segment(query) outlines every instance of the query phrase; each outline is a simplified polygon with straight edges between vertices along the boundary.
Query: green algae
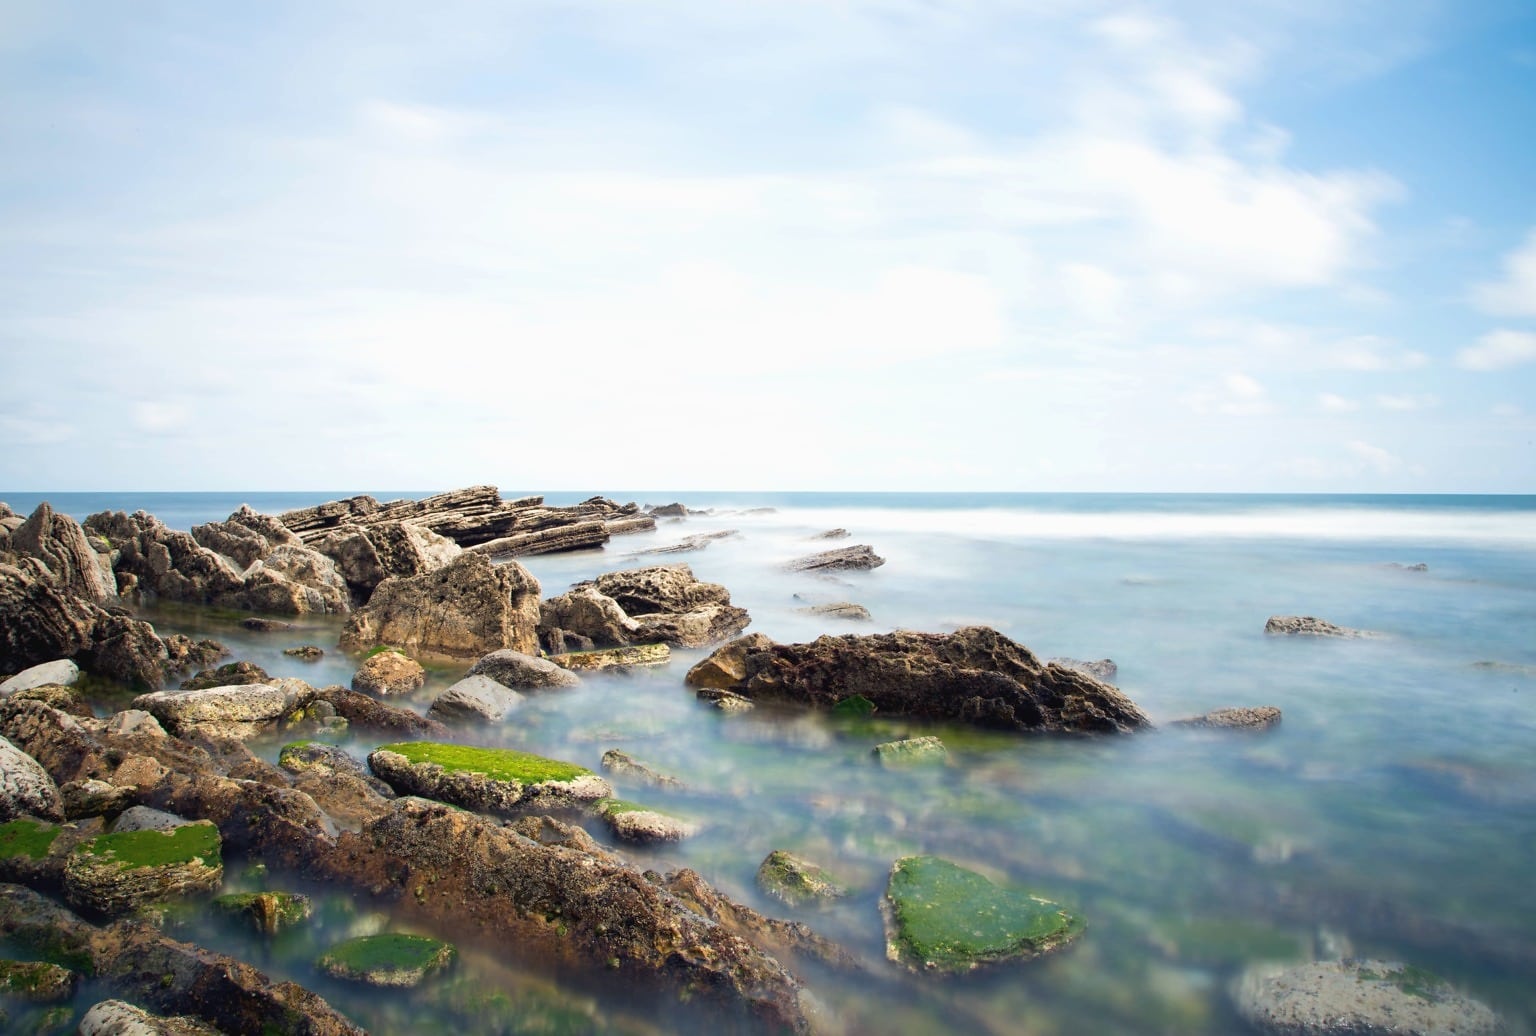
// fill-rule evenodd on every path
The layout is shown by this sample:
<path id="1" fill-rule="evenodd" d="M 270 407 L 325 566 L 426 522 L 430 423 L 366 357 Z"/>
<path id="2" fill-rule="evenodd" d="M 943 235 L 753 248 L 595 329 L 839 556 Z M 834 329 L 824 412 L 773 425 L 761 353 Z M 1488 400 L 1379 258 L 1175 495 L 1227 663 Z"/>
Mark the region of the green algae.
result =
<path id="1" fill-rule="evenodd" d="M 349 939 L 332 947 L 317 962 L 321 969 L 335 976 L 362 981 L 375 985 L 406 986 L 417 984 L 429 974 L 449 965 L 458 953 L 451 944 L 430 937 L 398 933 L 386 933 Z"/>
<path id="2" fill-rule="evenodd" d="M 1401 965 L 1397 969 L 1380 972 L 1362 968 L 1357 974 L 1358 980 L 1383 982 L 1396 988 L 1407 995 L 1434 1002 L 1450 989 L 1447 982 L 1433 973 L 1413 965 Z"/>
<path id="3" fill-rule="evenodd" d="M 1293 960 L 1305 955 L 1306 947 L 1301 937 L 1254 921 L 1232 918 L 1192 918 L 1172 921 L 1158 925 L 1159 934 L 1171 940 L 1176 945 L 1180 959 L 1206 965 L 1230 964 L 1256 960 Z"/>
<path id="4" fill-rule="evenodd" d="M 217 827 L 206 821 L 181 826 L 169 831 L 146 830 L 103 834 L 74 848 L 76 854 L 94 856 L 115 862 L 120 870 L 183 864 L 199 861 L 210 868 L 221 868 L 221 843 Z"/>
<path id="5" fill-rule="evenodd" d="M 827 901 L 847 895 L 847 888 L 837 881 L 822 868 L 783 850 L 774 850 L 764 859 L 757 872 L 757 882 L 767 893 L 792 906 L 798 906 L 811 901 Z"/>
<path id="6" fill-rule="evenodd" d="M 51 1002 L 66 1000 L 72 995 L 79 982 L 79 976 L 69 969 L 53 963 L 31 961 L 27 962 L 4 960 L 0 962 L 0 995 L 36 1003 Z"/>
<path id="7" fill-rule="evenodd" d="M 868 716 L 876 711 L 876 707 L 872 701 L 862 695 L 855 694 L 841 699 L 834 704 L 831 711 L 834 715 L 862 717 Z"/>
<path id="8" fill-rule="evenodd" d="M 35 860 L 44 858 L 60 832 L 59 827 L 24 818 L 0 825 L 0 858 L 26 857 Z"/>
<path id="9" fill-rule="evenodd" d="M 511 749 L 492 749 L 432 742 L 403 742 L 381 746 L 378 750 L 399 754 L 414 764 L 426 763 L 440 765 L 445 771 L 481 774 L 491 779 L 532 784 L 569 781 L 579 777 L 592 775 L 592 771 L 576 765 Z"/>
<path id="10" fill-rule="evenodd" d="M 892 870 L 886 894 L 892 930 L 889 946 L 891 956 L 912 966 L 950 972 L 966 971 L 982 964 L 1009 959 L 1029 959 L 1051 951 L 1075 939 L 1086 927 L 1084 920 L 1037 896 L 1000 888 L 982 875 L 934 856 L 915 856 L 898 860 Z"/>

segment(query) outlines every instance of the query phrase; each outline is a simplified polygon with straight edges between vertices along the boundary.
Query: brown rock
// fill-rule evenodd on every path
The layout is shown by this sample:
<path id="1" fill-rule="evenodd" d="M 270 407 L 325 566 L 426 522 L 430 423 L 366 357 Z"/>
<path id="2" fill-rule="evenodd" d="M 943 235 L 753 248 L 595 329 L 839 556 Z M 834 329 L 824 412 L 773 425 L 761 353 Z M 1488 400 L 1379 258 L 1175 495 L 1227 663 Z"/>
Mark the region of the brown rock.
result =
<path id="1" fill-rule="evenodd" d="M 1218 729 L 1266 730 L 1278 726 L 1281 720 L 1281 710 L 1273 705 L 1252 707 L 1233 707 L 1217 709 L 1200 716 L 1173 721 L 1170 726 Z"/>
<path id="2" fill-rule="evenodd" d="M 382 642 L 399 646 L 412 653 L 473 659 L 504 647 L 536 655 L 540 589 L 537 581 L 516 562 L 494 567 L 483 556 L 465 553 L 441 570 L 410 578 L 390 578 L 379 584 L 367 606 L 354 613 L 342 634 L 341 646 L 346 650 L 359 652 Z"/>
<path id="3" fill-rule="evenodd" d="M 423 687 L 426 679 L 425 669 L 416 661 L 397 651 L 385 650 L 370 655 L 360 666 L 352 678 L 351 685 L 353 690 L 385 696 L 405 694 Z"/>
<path id="4" fill-rule="evenodd" d="M 817 572 L 852 570 L 866 570 L 878 567 L 885 563 L 885 559 L 875 554 L 869 545 L 857 545 L 823 552 L 800 558 L 788 563 L 786 567 L 792 571 Z"/>
<path id="5" fill-rule="evenodd" d="M 47 502 L 41 502 L 29 518 L 11 533 L 10 550 L 17 554 L 36 558 L 44 563 L 52 575 L 53 585 L 62 592 L 99 604 L 116 595 L 116 586 L 106 586 L 97 557 L 80 525 L 67 515 L 56 514 Z"/>

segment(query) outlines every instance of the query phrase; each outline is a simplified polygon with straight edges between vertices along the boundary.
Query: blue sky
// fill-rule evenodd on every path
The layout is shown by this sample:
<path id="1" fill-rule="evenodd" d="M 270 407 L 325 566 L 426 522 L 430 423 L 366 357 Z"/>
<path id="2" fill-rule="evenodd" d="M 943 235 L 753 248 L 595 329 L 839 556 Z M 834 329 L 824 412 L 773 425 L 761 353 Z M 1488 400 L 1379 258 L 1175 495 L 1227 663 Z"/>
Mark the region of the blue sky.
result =
<path id="1" fill-rule="evenodd" d="M 0 436 L 0 488 L 48 490 L 326 489 L 373 485 L 719 489 L 1536 492 L 1536 7 L 1522 2 L 1095 3 L 1060 0 L 770 0 L 629 2 L 129 4 L 0 1 Z"/>

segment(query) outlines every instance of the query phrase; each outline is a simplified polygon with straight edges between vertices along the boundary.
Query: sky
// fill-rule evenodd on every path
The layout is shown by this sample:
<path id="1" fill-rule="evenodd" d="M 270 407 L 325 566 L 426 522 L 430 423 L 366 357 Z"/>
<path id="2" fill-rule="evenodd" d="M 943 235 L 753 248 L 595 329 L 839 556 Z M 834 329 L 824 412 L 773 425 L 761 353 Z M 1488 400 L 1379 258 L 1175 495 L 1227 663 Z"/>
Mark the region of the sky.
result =
<path id="1" fill-rule="evenodd" d="M 1126 3 L 1083 0 L 544 0 L 229 4 L 0 1 L 0 490 L 315 490 L 493 484 L 530 489 L 1536 493 L 1536 7 L 1527 0 L 1274 0 Z"/>

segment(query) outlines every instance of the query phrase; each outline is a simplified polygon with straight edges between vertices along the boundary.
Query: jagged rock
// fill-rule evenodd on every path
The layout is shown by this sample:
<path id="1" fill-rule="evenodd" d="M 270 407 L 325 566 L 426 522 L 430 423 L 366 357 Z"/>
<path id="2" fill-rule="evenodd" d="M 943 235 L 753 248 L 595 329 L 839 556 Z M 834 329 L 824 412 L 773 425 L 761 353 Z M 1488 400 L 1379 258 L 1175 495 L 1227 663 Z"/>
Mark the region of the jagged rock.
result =
<path id="1" fill-rule="evenodd" d="M 79 974 L 57 964 L 33 961 L 0 960 L 0 1002 L 7 998 L 35 1003 L 44 1003 L 64 1001 L 72 997 L 80 982 Z"/>
<path id="2" fill-rule="evenodd" d="M 0 684 L 0 695 L 7 695 L 17 691 L 27 690 L 48 685 L 71 686 L 77 682 L 80 670 L 77 664 L 69 659 L 58 659 L 32 666 L 16 674 Z"/>
<path id="3" fill-rule="evenodd" d="M 860 694 L 885 714 L 965 721 L 982 726 L 1025 731 L 1085 733 L 1126 732 L 1151 725 L 1140 709 L 1116 688 L 1077 671 L 1038 660 L 1028 649 L 985 627 L 965 627 L 949 635 L 898 631 L 891 634 L 824 636 L 809 644 L 748 644 L 747 638 L 727 645 L 689 672 L 690 686 L 719 688 L 736 672 L 742 676 L 724 687 L 754 700 L 774 700 L 827 708 L 846 698 Z"/>
<path id="4" fill-rule="evenodd" d="M 237 600 L 228 605 L 248 610 L 288 614 L 344 614 L 351 610 L 350 591 L 330 558 L 302 545 L 282 545 L 243 571 L 244 587 Z"/>
<path id="5" fill-rule="evenodd" d="M 566 524 L 499 537 L 467 548 L 490 557 L 509 557 L 566 552 L 600 547 L 608 541 L 610 533 L 604 521 L 586 521 Z"/>
<path id="6" fill-rule="evenodd" d="M 215 909 L 226 915 L 243 919 L 263 935 L 272 936 L 283 930 L 301 924 L 313 915 L 313 904 L 309 897 L 299 893 L 283 892 L 258 892 L 225 895 L 214 898 L 213 905 Z"/>
<path id="7" fill-rule="evenodd" d="M 851 570 L 868 570 L 884 565 L 885 559 L 875 554 L 869 545 L 857 545 L 818 553 L 793 560 L 786 565 L 790 571 L 819 572 Z"/>
<path id="8" fill-rule="evenodd" d="M 456 949 L 450 944 L 430 937 L 397 933 L 384 933 L 350 939 L 332 947 L 316 961 L 320 970 L 334 977 L 380 987 L 411 988 L 419 985 L 430 975 L 450 965 L 456 957 Z"/>
<path id="9" fill-rule="evenodd" d="M 425 574 L 446 567 L 461 551 L 459 545 L 423 526 L 396 521 L 386 521 L 373 525 L 345 527 L 328 533 L 312 543 L 315 549 L 331 558 L 351 591 L 354 603 L 365 604 L 378 584 L 390 577 L 407 578 Z"/>
<path id="10" fill-rule="evenodd" d="M 712 541 L 739 536 L 738 530 L 721 530 L 713 532 L 691 535 L 671 544 L 634 551 L 627 556 L 637 556 L 684 553 L 706 549 Z"/>
<path id="11" fill-rule="evenodd" d="M 1490 1036 L 1505 1030 L 1500 1019 L 1488 1006 L 1461 994 L 1443 980 L 1419 968 L 1395 962 L 1353 959 L 1317 962 L 1289 967 L 1279 963 L 1250 966 L 1236 985 L 1234 996 L 1239 1013 L 1259 1031 L 1280 1036 L 1332 1036 L 1336 1034 L 1393 1034 L 1397 1036 Z"/>
<path id="12" fill-rule="evenodd" d="M 698 689 L 696 697 L 700 700 L 706 702 L 723 712 L 734 713 L 749 711 L 755 708 L 755 704 L 751 699 L 732 691 L 716 688 L 707 687 Z"/>
<path id="13" fill-rule="evenodd" d="M 131 787 L 119 787 L 96 778 L 65 782 L 59 788 L 65 818 L 72 821 L 92 817 L 98 817 L 121 812 L 131 806 L 136 796 L 135 789 Z"/>
<path id="14" fill-rule="evenodd" d="M 1294 636 L 1298 635 L 1355 639 L 1373 637 L 1378 635 L 1370 631 L 1339 626 L 1328 621 L 1309 616 L 1272 616 L 1266 621 L 1265 634 Z"/>
<path id="15" fill-rule="evenodd" d="M 882 743 L 875 746 L 871 752 L 883 766 L 889 768 L 915 764 L 944 763 L 948 757 L 948 752 L 941 739 L 935 736 L 924 736 Z"/>
<path id="16" fill-rule="evenodd" d="M 94 719 L 94 711 L 75 688 L 56 685 L 45 685 L 13 692 L 9 697 L 18 700 L 36 701 L 79 718 Z"/>
<path id="17" fill-rule="evenodd" d="M 277 632 L 287 632 L 295 629 L 294 623 L 262 617 L 249 617 L 241 620 L 240 627 L 255 632 L 268 633 Z"/>
<path id="18" fill-rule="evenodd" d="M 236 1033 L 284 1032 L 300 1036 L 366 1036 L 365 1032 L 348 1021 L 320 997 L 291 982 L 276 983 L 251 966 L 226 955 L 172 940 L 147 925 L 124 923 L 103 927 L 92 925 L 27 888 L 0 885 L 0 933 L 21 943 L 75 959 L 109 990 L 165 1013 L 197 1017 L 217 1032 Z"/>
<path id="19" fill-rule="evenodd" d="M 836 602 L 832 603 L 815 605 L 800 609 L 803 613 L 837 618 L 853 621 L 870 621 L 872 617 L 868 609 L 862 605 L 850 602 Z"/>
<path id="20" fill-rule="evenodd" d="M 100 605 L 116 594 L 115 585 L 109 587 L 104 580 L 98 558 L 80 525 L 67 515 L 57 514 L 47 502 L 41 502 L 29 518 L 11 533 L 9 550 L 13 553 L 38 559 L 45 565 L 51 574 L 53 585 L 60 591 Z"/>
<path id="21" fill-rule="evenodd" d="M 731 606 L 729 592 L 721 585 L 697 581 L 688 565 L 671 565 L 608 573 L 545 602 L 541 612 L 541 627 L 547 633 L 558 630 L 562 638 L 572 633 L 591 640 L 595 647 L 616 647 L 658 642 L 675 646 L 700 647 L 737 634 L 751 621 L 747 611 Z"/>
<path id="22" fill-rule="evenodd" d="M 212 667 L 221 659 L 228 656 L 230 652 L 226 646 L 216 640 L 206 639 L 194 642 L 190 637 L 180 634 L 172 634 L 161 638 L 167 653 L 165 669 L 168 674 L 182 673 L 190 669 L 206 669 Z"/>
<path id="23" fill-rule="evenodd" d="M 398 651 L 382 650 L 372 654 L 362 663 L 352 678 L 351 685 L 353 690 L 387 696 L 405 694 L 423 687 L 426 679 L 425 671 L 419 663 Z"/>
<path id="24" fill-rule="evenodd" d="M 270 682 L 271 678 L 264 669 L 251 662 L 244 660 L 240 660 L 209 669 L 202 670 L 181 683 L 181 690 L 195 690 L 220 687 L 266 683 Z"/>
<path id="25" fill-rule="evenodd" d="M 0 735 L 0 822 L 6 822 L 24 814 L 54 820 L 62 820 L 64 816 L 59 789 L 43 766 L 8 739 Z"/>
<path id="26" fill-rule="evenodd" d="M 847 888 L 834 880 L 820 867 L 787 851 L 775 850 L 764 859 L 756 874 L 758 885 L 770 895 L 792 907 L 798 907 L 810 902 L 827 902 L 847 895 Z"/>
<path id="27" fill-rule="evenodd" d="M 387 744 L 371 753 L 367 761 L 373 773 L 401 794 L 421 796 L 473 810 L 506 815 L 532 808 L 568 808 L 612 796 L 608 783 L 583 767 L 514 750 L 481 748 L 429 742 Z"/>
<path id="28" fill-rule="evenodd" d="M 624 841 L 641 844 L 650 844 L 679 841 L 696 833 L 699 827 L 692 822 L 649 807 L 618 799 L 608 798 L 598 802 L 595 807 L 598 814 L 608 825 L 614 835 Z"/>
<path id="29" fill-rule="evenodd" d="M 1199 716 L 1172 721 L 1169 726 L 1217 729 L 1268 730 L 1281 722 L 1281 709 L 1272 706 L 1220 708 Z"/>
<path id="30" fill-rule="evenodd" d="M 584 638 L 591 647 L 623 646 L 634 642 L 640 625 L 629 617 L 618 603 L 590 584 L 583 584 L 541 603 L 541 628 L 555 629 Z"/>
<path id="31" fill-rule="evenodd" d="M 455 657 L 477 657 L 505 647 L 531 654 L 536 653 L 540 590 L 538 582 L 516 562 L 494 567 L 483 556 L 465 553 L 440 570 L 409 578 L 392 578 L 380 583 L 367 605 L 352 614 L 341 637 L 342 649 L 359 652 L 382 642 L 398 646 L 414 654 L 431 654 Z"/>
<path id="32" fill-rule="evenodd" d="M 94 603 L 57 589 L 49 582 L 47 570 L 38 559 L 27 558 L 19 565 L 0 564 L 0 671 L 16 672 L 43 662 L 71 657 L 89 672 L 127 683 L 156 689 L 163 685 L 165 649 L 148 623 L 106 611 Z"/>
<path id="33" fill-rule="evenodd" d="M 232 559 L 243 569 L 268 556 L 278 546 L 302 546 L 300 539 L 274 517 L 256 512 L 247 505 L 243 505 L 224 522 L 202 524 L 193 526 L 190 531 L 192 538 L 200 545 Z"/>
<path id="34" fill-rule="evenodd" d="M 1107 683 L 1113 683 L 1118 675 L 1118 665 L 1112 660 L 1107 658 L 1093 661 L 1088 661 L 1061 657 L 1047 660 L 1062 666 L 1078 670 Z"/>
<path id="35" fill-rule="evenodd" d="M 207 736 L 244 740 L 262 734 L 297 705 L 287 692 L 272 684 L 254 683 L 187 690 L 154 692 L 134 698 L 131 707 L 151 713 L 171 734 L 182 737 L 196 733 Z"/>
<path id="36" fill-rule="evenodd" d="M 1085 928 L 1081 919 L 1040 897 L 997 887 L 984 876 L 937 857 L 917 856 L 900 859 L 893 866 L 882 906 L 887 924 L 887 957 L 912 969 L 956 973 L 1007 960 L 1029 960 L 1050 952 L 1074 940 Z"/>
<path id="37" fill-rule="evenodd" d="M 156 689 L 163 685 L 167 650 L 149 623 L 116 613 L 101 613 L 93 627 L 90 646 L 77 656 L 89 672 L 131 686 Z"/>
<path id="38" fill-rule="evenodd" d="M 445 723 L 457 723 L 469 721 L 486 722 L 499 722 L 522 703 L 524 696 L 485 675 L 470 675 L 458 681 L 442 692 L 429 707 L 427 716 Z"/>
<path id="39" fill-rule="evenodd" d="M 688 508 L 679 502 L 652 507 L 649 512 L 655 517 L 681 518 L 686 517 L 689 512 Z"/>
<path id="40" fill-rule="evenodd" d="M 485 676 L 505 687 L 517 690 L 532 690 L 550 688 L 565 688 L 579 686 L 581 681 L 573 673 L 545 659 L 506 649 L 484 655 L 467 671 L 466 676 Z"/>
<path id="41" fill-rule="evenodd" d="M 603 754 L 600 763 L 603 770 L 620 777 L 637 781 L 654 787 L 677 790 L 683 789 L 685 785 L 676 778 L 661 773 L 617 749 L 610 749 Z"/>
<path id="42" fill-rule="evenodd" d="M 214 889 L 221 883 L 223 872 L 219 829 L 209 821 L 196 821 L 165 830 L 146 829 L 100 835 L 75 847 L 66 861 L 63 876 L 64 896 L 71 906 L 105 916 L 122 916 L 146 904 Z"/>
<path id="43" fill-rule="evenodd" d="M 764 633 L 753 633 L 733 640 L 717 649 L 705 659 L 695 665 L 686 676 L 687 683 L 696 688 L 730 689 L 746 682 L 749 676 L 747 661 L 750 654 L 773 647 L 774 641 Z"/>
<path id="44" fill-rule="evenodd" d="M 640 644 L 623 647 L 564 653 L 550 656 L 549 661 L 564 668 L 577 671 L 612 669 L 624 670 L 637 666 L 645 667 L 666 664 L 670 661 L 670 650 L 665 643 L 657 644 Z"/>

